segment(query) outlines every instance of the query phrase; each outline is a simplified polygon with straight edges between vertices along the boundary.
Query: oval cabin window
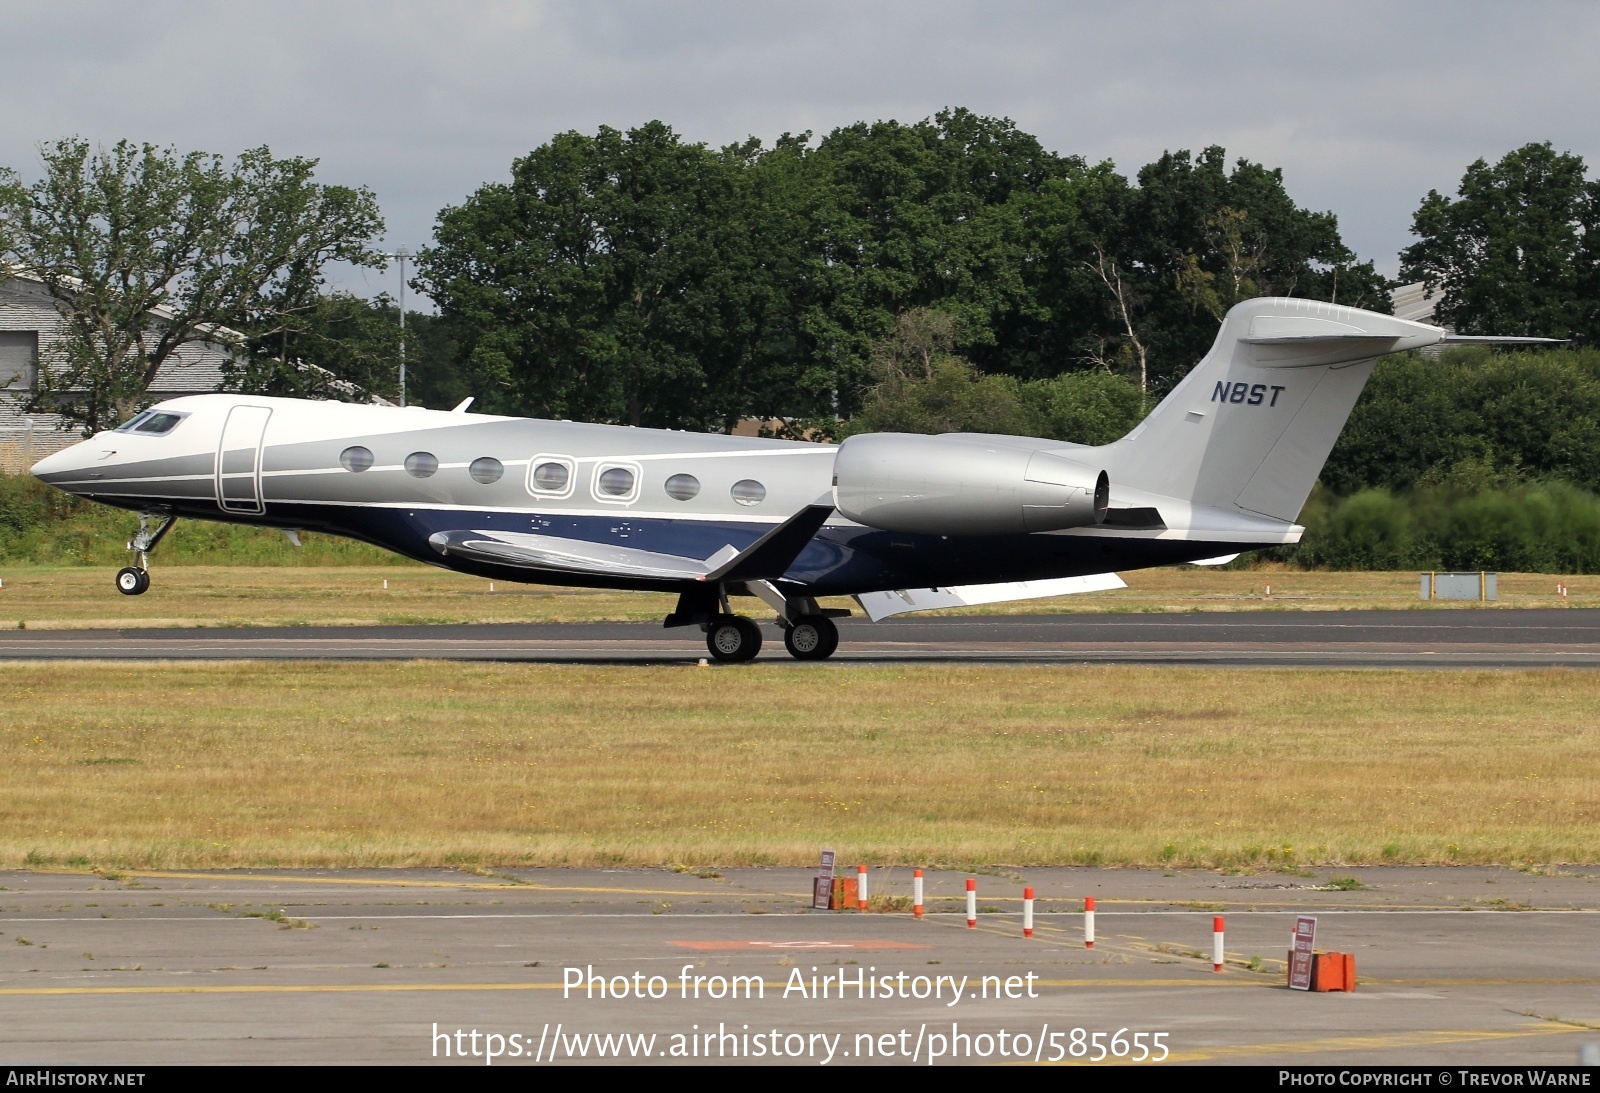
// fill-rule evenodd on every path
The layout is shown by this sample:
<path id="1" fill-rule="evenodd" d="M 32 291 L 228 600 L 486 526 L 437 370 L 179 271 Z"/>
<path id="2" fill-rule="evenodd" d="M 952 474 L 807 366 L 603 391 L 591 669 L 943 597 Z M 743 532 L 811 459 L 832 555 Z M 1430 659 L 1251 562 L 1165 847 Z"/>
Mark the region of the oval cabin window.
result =
<path id="1" fill-rule="evenodd" d="M 757 481 L 747 479 L 735 483 L 731 490 L 731 496 L 737 503 L 747 506 L 755 506 L 764 500 L 766 493 L 765 487 Z"/>
<path id="2" fill-rule="evenodd" d="M 351 472 L 358 473 L 368 470 L 374 463 L 374 456 L 370 449 L 357 445 L 345 448 L 340 455 L 340 462 L 344 469 Z"/>
<path id="3" fill-rule="evenodd" d="M 620 467 L 613 467 L 605 470 L 599 475 L 598 488 L 601 493 L 614 497 L 625 497 L 633 492 L 635 477 L 631 470 Z"/>
<path id="4" fill-rule="evenodd" d="M 407 456 L 404 463 L 405 470 L 415 478 L 429 478 L 438 471 L 438 459 L 430 453 L 424 452 L 416 452 Z"/>
<path id="5" fill-rule="evenodd" d="M 700 489 L 699 480 L 691 474 L 682 473 L 672 475 L 666 480 L 664 488 L 667 494 L 675 500 L 686 501 L 696 497 Z"/>
<path id="6" fill-rule="evenodd" d="M 533 472 L 533 482 L 535 489 L 547 492 L 561 492 L 566 489 L 570 476 L 569 468 L 565 464 L 556 462 L 545 462 L 536 466 Z"/>
<path id="7" fill-rule="evenodd" d="M 492 457 L 480 457 L 472 462 L 469 467 L 469 474 L 476 481 L 482 484 L 491 484 L 499 480 L 504 472 L 503 464 L 499 460 Z"/>

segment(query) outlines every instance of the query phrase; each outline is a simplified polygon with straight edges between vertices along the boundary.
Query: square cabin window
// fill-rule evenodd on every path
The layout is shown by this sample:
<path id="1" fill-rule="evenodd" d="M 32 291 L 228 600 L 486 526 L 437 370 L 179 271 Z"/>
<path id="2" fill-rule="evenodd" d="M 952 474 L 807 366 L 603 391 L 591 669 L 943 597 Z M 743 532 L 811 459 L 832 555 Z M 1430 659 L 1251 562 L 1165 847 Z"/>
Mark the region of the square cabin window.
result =
<path id="1" fill-rule="evenodd" d="M 32 391 L 37 385 L 38 333 L 34 331 L 0 331 L 0 389 L 15 391 Z"/>

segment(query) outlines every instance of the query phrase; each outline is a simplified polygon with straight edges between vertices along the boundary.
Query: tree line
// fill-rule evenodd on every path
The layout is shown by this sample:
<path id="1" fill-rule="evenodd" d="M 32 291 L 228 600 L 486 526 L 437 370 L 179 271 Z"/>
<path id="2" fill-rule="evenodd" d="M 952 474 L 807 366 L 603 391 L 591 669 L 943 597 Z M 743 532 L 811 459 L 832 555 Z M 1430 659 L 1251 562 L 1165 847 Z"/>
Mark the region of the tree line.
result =
<path id="1" fill-rule="evenodd" d="M 1110 165 L 1052 152 L 1008 121 L 952 109 L 917 123 L 879 122 L 716 149 L 684 141 L 665 124 L 559 136 L 514 163 L 510 181 L 491 183 L 440 215 L 434 244 L 419 254 L 416 286 L 434 299 L 460 350 L 459 364 L 491 407 L 505 412 L 703 429 L 725 428 L 743 416 L 807 421 L 810 428 L 855 415 L 872 384 L 875 350 L 907 312 L 928 308 L 948 318 L 951 348 L 983 375 L 1030 382 L 1088 370 L 1127 377 L 1149 396 L 1166 391 L 1209 346 L 1222 313 L 1240 299 L 1269 293 L 1387 308 L 1385 281 L 1342 244 L 1334 217 L 1295 205 L 1278 170 L 1240 160 L 1230 167 L 1222 148 L 1168 153 L 1129 180 Z"/>
<path id="2" fill-rule="evenodd" d="M 684 140 L 665 123 L 560 135 L 514 162 L 509 181 L 490 183 L 440 214 L 434 242 L 420 253 L 414 285 L 440 308 L 417 324 L 428 381 L 476 394 L 482 407 L 500 412 L 715 430 L 747 417 L 829 421 L 854 416 L 871 384 L 874 349 L 904 313 L 924 307 L 951 317 L 954 350 L 982 373 L 1028 382 L 1091 370 L 1131 378 L 1147 396 L 1163 393 L 1205 350 L 1226 307 L 1251 295 L 1286 294 L 1384 308 L 1385 282 L 1341 243 L 1334 215 L 1296 206 L 1276 169 L 1227 158 L 1222 148 L 1167 153 L 1129 179 L 1107 164 L 1053 152 L 1009 121 L 954 108 L 915 124 L 883 121 L 718 148 Z M 0 170 L 0 256 L 19 268 L 41 272 L 74 322 L 41 400 L 91 429 L 125 418 L 174 346 L 222 328 L 240 333 L 237 387 L 279 393 L 327 393 L 298 363 L 311 363 L 367 392 L 392 394 L 396 336 L 392 300 L 362 301 L 325 290 L 330 261 L 377 267 L 383 223 L 371 191 L 315 184 L 312 161 L 252 150 L 230 165 L 215 156 L 123 143 L 104 151 L 73 139 L 43 146 L 45 179 L 31 186 Z"/>

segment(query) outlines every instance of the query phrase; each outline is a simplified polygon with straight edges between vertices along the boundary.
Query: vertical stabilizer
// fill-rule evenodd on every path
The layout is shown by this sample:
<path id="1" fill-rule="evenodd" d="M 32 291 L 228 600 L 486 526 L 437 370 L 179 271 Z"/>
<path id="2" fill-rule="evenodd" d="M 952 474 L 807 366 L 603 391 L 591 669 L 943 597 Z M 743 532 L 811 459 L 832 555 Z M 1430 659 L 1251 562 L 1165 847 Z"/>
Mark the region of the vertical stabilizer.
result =
<path id="1" fill-rule="evenodd" d="M 1239 303 L 1227 313 L 1211 351 L 1136 429 L 1109 447 L 1112 485 L 1163 495 L 1222 510 L 1236 509 L 1291 523 L 1296 519 L 1379 356 L 1439 343 L 1446 335 L 1442 329 L 1371 312 L 1308 300 L 1268 298 Z"/>

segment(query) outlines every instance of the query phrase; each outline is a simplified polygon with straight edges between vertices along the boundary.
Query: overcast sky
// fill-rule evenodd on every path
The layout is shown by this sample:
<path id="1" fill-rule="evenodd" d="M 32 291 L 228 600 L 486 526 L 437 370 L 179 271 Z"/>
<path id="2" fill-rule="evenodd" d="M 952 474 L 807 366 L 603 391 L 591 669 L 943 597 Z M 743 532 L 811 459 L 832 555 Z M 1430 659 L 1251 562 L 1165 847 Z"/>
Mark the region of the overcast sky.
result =
<path id="1" fill-rule="evenodd" d="M 1600 6 L 1591 2 L 1128 2 L 737 2 L 489 2 L 147 3 L 5 0 L 0 28 L 0 162 L 35 177 L 38 142 L 75 134 L 107 145 L 123 138 L 231 154 L 252 146 L 320 159 L 319 180 L 373 187 L 388 221 L 390 247 L 427 245 L 438 210 L 507 175 L 512 161 L 562 131 L 625 128 L 659 117 L 688 139 L 716 144 L 885 118 L 914 122 L 950 105 L 1010 118 L 1052 150 L 1115 162 L 1128 175 L 1166 150 L 1221 144 L 1235 157 L 1281 167 L 1297 203 L 1337 214 L 1346 243 L 1392 276 L 1415 209 L 1430 187 L 1453 193 L 1467 164 L 1539 140 L 1600 165 Z M 398 287 L 398 276 L 355 272 L 344 286 L 365 294 Z"/>

